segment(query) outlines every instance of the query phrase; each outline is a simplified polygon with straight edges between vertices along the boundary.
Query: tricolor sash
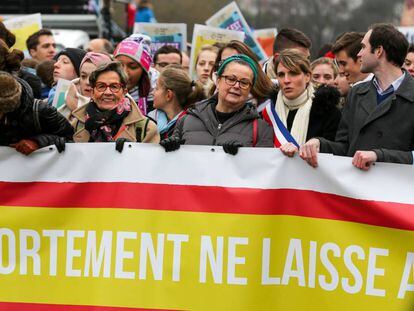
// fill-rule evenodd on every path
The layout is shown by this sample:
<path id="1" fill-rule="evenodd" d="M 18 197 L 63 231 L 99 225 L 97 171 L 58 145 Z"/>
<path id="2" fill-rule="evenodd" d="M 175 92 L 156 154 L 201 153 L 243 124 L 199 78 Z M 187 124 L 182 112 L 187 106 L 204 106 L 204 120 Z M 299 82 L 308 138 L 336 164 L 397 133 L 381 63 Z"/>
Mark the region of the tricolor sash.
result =
<path id="1" fill-rule="evenodd" d="M 273 127 L 274 133 L 274 147 L 279 148 L 280 146 L 289 142 L 295 144 L 299 149 L 299 145 L 278 116 L 275 110 L 275 105 L 271 102 L 262 110 L 263 119 Z"/>

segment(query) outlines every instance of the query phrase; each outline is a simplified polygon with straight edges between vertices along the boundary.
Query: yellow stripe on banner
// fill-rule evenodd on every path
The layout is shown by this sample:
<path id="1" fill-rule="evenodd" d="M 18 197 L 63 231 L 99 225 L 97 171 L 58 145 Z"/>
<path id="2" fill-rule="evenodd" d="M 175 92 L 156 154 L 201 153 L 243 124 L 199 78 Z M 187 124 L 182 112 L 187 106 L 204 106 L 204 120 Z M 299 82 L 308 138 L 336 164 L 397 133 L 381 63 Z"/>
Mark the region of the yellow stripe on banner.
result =
<path id="1" fill-rule="evenodd" d="M 414 299 L 414 254 L 414 232 L 337 221 L 288 216 L 237 215 L 205 213 L 112 209 L 0 207 L 0 301 L 25 302 L 191 310 L 411 310 Z"/>

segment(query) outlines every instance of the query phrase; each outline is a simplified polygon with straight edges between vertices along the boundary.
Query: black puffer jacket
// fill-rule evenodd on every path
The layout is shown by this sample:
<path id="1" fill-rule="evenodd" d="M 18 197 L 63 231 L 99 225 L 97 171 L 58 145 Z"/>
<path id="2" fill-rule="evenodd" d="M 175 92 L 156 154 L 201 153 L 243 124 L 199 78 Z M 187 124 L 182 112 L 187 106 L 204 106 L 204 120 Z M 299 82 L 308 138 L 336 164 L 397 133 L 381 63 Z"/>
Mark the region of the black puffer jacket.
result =
<path id="1" fill-rule="evenodd" d="M 67 141 L 72 139 L 73 133 L 73 129 L 69 122 L 53 107 L 49 106 L 45 103 L 41 102 L 39 103 L 37 112 L 40 128 L 35 126 L 35 114 L 33 110 L 34 100 L 32 91 L 29 85 L 22 79 L 16 78 L 22 86 L 21 105 L 14 111 L 6 114 L 0 120 L 0 145 L 5 146 L 15 143 L 23 139 L 30 139 L 36 141 L 40 147 L 43 147 L 54 144 L 57 137 L 64 137 Z"/>
<path id="2" fill-rule="evenodd" d="M 241 143 L 245 147 L 251 147 L 253 144 L 253 123 L 257 118 L 257 126 L 256 147 L 273 147 L 273 130 L 266 122 L 261 119 L 255 108 L 247 104 L 233 116 L 222 124 L 219 123 L 215 114 L 215 107 L 217 103 L 217 95 L 198 103 L 194 108 L 188 110 L 187 114 L 177 122 L 173 135 L 181 138 L 185 140 L 185 144 L 192 145 L 221 145 L 230 141 L 236 141 Z"/>

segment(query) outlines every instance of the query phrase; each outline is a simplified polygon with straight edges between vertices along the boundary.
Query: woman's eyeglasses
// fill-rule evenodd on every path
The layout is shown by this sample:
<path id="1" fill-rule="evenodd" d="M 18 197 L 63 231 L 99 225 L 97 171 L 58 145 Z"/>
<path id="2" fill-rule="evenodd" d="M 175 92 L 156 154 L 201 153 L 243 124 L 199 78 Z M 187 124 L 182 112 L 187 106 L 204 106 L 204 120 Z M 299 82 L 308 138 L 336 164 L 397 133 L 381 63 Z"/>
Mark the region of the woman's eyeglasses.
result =
<path id="1" fill-rule="evenodd" d="M 112 93 L 116 93 L 123 89 L 123 85 L 119 83 L 114 83 L 108 84 L 101 82 L 97 82 L 95 86 L 95 89 L 100 92 L 105 92 L 108 87 L 109 87 L 109 89 Z"/>
<path id="2" fill-rule="evenodd" d="M 239 83 L 239 87 L 244 90 L 249 89 L 252 85 L 252 83 L 247 79 L 237 79 L 237 77 L 233 75 L 224 75 L 220 76 L 223 77 L 226 84 L 230 86 L 235 86 L 237 82 Z"/>

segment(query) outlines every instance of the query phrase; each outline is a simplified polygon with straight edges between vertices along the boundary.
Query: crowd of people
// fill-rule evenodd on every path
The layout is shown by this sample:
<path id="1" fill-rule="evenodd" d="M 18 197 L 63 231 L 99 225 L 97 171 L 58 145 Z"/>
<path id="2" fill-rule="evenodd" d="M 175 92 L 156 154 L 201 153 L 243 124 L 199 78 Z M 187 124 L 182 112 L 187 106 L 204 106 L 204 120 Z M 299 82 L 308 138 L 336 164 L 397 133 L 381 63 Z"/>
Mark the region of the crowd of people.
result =
<path id="1" fill-rule="evenodd" d="M 275 38 L 273 55 L 263 64 L 245 43 L 234 40 L 228 43 L 203 46 L 195 59 L 195 79 L 190 78 L 188 54 L 166 44 L 152 54 L 150 49 L 151 39 L 144 34 L 133 34 L 114 47 L 109 41 L 100 38 L 92 40 L 87 49 L 66 48 L 58 52 L 52 33 L 45 28 L 31 35 L 26 42 L 30 57 L 25 58 L 23 52 L 11 48 L 15 42 L 15 36 L 0 23 L 0 145 L 11 147 L 27 155 L 42 147 L 54 144 L 59 152 L 64 151 L 66 143 L 87 142 L 114 142 L 115 149 L 122 152 L 125 142 L 158 143 L 167 151 L 177 150 L 182 144 L 223 146 L 225 152 L 236 156 L 240 147 L 260 147 L 277 148 L 288 157 L 298 155 L 314 167 L 318 166 L 318 152 L 352 157 L 352 164 L 359 169 L 368 170 L 374 162 L 387 162 L 413 164 L 414 134 L 414 47 L 409 45 L 405 37 L 391 24 L 376 24 L 371 26 L 366 33 L 348 32 L 341 35 L 312 61 L 310 56 L 311 40 L 298 29 L 282 28 Z M 71 80 L 63 105 L 56 109 L 53 105 L 58 79 Z"/>

